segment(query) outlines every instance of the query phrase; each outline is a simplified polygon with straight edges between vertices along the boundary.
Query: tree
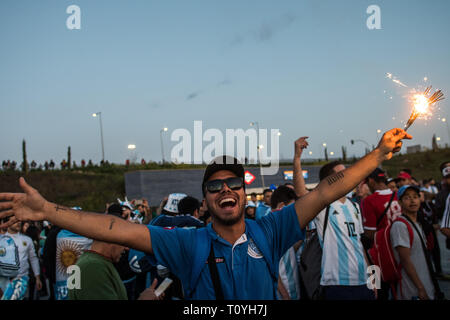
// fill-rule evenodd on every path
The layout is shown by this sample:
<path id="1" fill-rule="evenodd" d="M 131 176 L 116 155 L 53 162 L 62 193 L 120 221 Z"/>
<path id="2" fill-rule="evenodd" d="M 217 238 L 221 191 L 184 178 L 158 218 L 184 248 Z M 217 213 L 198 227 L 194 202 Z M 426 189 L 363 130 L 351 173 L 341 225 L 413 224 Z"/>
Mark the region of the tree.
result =
<path id="1" fill-rule="evenodd" d="M 342 158 L 345 163 L 347 160 L 347 151 L 345 146 L 342 146 Z"/>
<path id="2" fill-rule="evenodd" d="M 28 172 L 27 154 L 26 152 L 26 141 L 24 140 L 23 139 L 22 146 L 23 159 L 22 166 L 22 170 L 26 175 Z"/>
<path id="3" fill-rule="evenodd" d="M 328 156 L 327 147 L 324 148 L 325 161 L 328 162 Z"/>
<path id="4" fill-rule="evenodd" d="M 433 134 L 432 141 L 432 148 L 433 152 L 439 151 L 438 150 L 439 148 L 437 143 L 436 136 L 437 135 Z"/>
<path id="5" fill-rule="evenodd" d="M 68 148 L 67 157 L 68 159 L 67 164 L 69 171 L 71 168 L 71 148 L 70 146 Z"/>

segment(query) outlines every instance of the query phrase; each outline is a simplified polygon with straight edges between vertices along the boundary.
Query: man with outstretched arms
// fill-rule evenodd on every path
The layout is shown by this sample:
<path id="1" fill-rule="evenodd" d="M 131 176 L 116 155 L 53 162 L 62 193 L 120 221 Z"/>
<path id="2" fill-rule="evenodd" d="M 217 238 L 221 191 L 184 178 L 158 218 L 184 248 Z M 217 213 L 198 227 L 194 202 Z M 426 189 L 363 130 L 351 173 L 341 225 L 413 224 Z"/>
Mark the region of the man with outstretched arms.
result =
<path id="1" fill-rule="evenodd" d="M 186 297 L 192 299 L 276 299 L 277 279 L 271 276 L 278 273 L 277 266 L 282 255 L 296 242 L 304 238 L 304 228 L 324 207 L 345 195 L 364 179 L 379 165 L 401 149 L 402 139 L 412 139 L 403 129 L 392 129 L 384 134 L 376 149 L 345 170 L 331 175 L 319 183 L 315 189 L 284 208 L 276 214 L 271 213 L 256 221 L 244 220 L 244 211 L 246 200 L 243 166 L 235 159 L 230 157 L 217 158 L 206 168 L 202 186 L 205 201 L 212 218 L 212 223 L 202 229 L 180 229 L 166 230 L 161 228 L 131 223 L 108 215 L 76 211 L 47 201 L 21 177 L 19 183 L 25 193 L 0 193 L 0 218 L 11 217 L 7 223 L 1 224 L 0 229 L 18 221 L 32 220 L 37 221 L 46 220 L 65 229 L 92 239 L 114 243 L 146 252 L 159 263 L 167 266 L 179 277 L 187 291 Z M 207 264 L 203 263 L 198 279 L 195 283 L 191 282 L 192 265 L 196 255 L 197 233 L 206 230 L 211 249 Z M 210 264 L 217 271 L 215 278 L 209 268 Z"/>

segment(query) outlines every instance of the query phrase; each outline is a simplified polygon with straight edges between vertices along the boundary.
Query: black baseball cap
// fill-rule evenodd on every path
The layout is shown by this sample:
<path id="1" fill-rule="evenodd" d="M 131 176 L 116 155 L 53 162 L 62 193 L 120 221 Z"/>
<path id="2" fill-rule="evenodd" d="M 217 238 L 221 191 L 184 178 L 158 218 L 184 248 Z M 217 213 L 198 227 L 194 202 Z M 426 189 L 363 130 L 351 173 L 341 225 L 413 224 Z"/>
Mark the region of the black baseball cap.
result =
<path id="1" fill-rule="evenodd" d="M 222 155 L 224 156 L 219 156 L 213 159 L 207 167 L 205 171 L 202 183 L 202 191 L 204 196 L 205 194 L 204 185 L 214 173 L 223 170 L 232 171 L 237 177 L 244 178 L 245 174 L 243 165 L 235 158 L 230 156 Z M 245 189 L 245 184 L 244 187 Z"/>
<path id="2" fill-rule="evenodd" d="M 114 204 L 110 205 L 107 210 L 106 214 L 115 216 L 123 219 L 122 214 L 122 208 L 123 206 L 119 205 L 121 204 Z"/>
<path id="3" fill-rule="evenodd" d="M 386 177 L 386 176 L 385 172 L 381 169 L 380 168 L 377 168 L 373 171 L 372 171 L 367 178 L 379 179 L 380 178 Z"/>

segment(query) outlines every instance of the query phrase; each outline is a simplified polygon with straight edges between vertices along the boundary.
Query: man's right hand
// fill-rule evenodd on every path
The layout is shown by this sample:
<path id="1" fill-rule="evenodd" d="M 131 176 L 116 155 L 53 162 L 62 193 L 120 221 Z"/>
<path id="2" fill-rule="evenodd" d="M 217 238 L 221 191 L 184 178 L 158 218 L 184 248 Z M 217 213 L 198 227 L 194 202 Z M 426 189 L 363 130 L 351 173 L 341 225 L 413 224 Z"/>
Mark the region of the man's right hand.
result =
<path id="1" fill-rule="evenodd" d="M 46 220 L 45 211 L 45 207 L 48 203 L 39 193 L 38 191 L 26 183 L 24 178 L 20 177 L 19 182 L 20 186 L 25 193 L 0 193 L 0 219 L 10 217 L 9 221 L 0 225 L 0 228 L 6 228 L 18 221 L 37 221 Z"/>
<path id="2" fill-rule="evenodd" d="M 295 144 L 295 148 L 294 157 L 296 158 L 300 158 L 302 154 L 303 150 L 303 149 L 307 148 L 309 144 L 308 143 L 306 140 L 306 139 L 310 138 L 305 136 L 306 137 L 302 137 L 296 140 L 294 144 Z"/>

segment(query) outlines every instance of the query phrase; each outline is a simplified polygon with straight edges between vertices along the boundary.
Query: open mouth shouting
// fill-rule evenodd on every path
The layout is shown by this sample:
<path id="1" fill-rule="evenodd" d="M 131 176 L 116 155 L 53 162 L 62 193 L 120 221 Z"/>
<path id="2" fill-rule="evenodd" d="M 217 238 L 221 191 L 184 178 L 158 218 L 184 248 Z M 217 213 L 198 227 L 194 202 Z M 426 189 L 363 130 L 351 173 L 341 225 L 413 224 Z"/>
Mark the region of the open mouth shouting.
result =
<path id="1" fill-rule="evenodd" d="M 226 211 L 231 211 L 238 206 L 237 205 L 238 202 L 236 197 L 231 195 L 225 195 L 221 197 L 220 197 L 217 202 L 219 207 L 222 209 L 224 209 Z"/>

